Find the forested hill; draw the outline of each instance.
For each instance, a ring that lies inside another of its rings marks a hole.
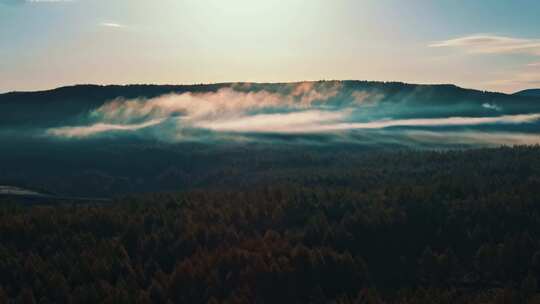
[[[111,100],[119,99],[151,98],[167,94],[194,93],[203,93],[214,92],[226,88],[242,92],[259,92],[264,91],[286,95],[296,92],[299,87],[308,84],[317,92],[322,95],[332,95],[327,101],[346,106],[359,96],[365,96],[369,100],[381,103],[397,103],[403,105],[445,107],[443,106],[496,104],[505,108],[508,113],[530,112],[532,107],[536,109],[540,107],[540,101],[533,97],[480,91],[462,88],[452,85],[424,85],[395,82],[347,81],[319,81],[317,82],[279,83],[229,83],[186,85],[128,85],[124,86],[114,85],[103,86],[97,85],[79,85],[59,88],[47,91],[27,92],[13,92],[0,94],[0,126],[41,125],[49,126],[80,119],[81,116]]]
[[[11,92],[0,94],[0,104],[38,104],[45,105],[68,101],[80,101],[80,103],[90,102],[94,106],[99,105],[104,101],[120,97],[128,99],[141,97],[150,98],[166,94],[190,92],[196,93],[209,92],[214,92],[220,89],[231,87],[241,91],[256,91],[267,90],[271,92],[283,91],[302,83],[311,83],[307,82],[277,83],[241,83],[194,84],[190,85],[147,85],[143,84],[131,85],[94,85],[90,84],[69,86],[44,91],[22,92]],[[536,95],[537,90],[527,90],[511,95],[502,93],[482,91],[462,88],[451,84],[411,84],[399,82],[384,82],[347,80],[345,81],[318,81],[313,83],[323,86],[339,84],[346,90],[366,90],[370,92],[385,93],[385,99],[397,101],[399,97],[416,97],[410,101],[420,103],[431,102],[434,97],[442,103],[450,103],[465,100],[475,100],[479,102],[507,101],[528,95]]]
[[[525,90],[515,93],[514,95],[524,96],[535,97],[539,97],[540,99],[540,89],[527,89],[529,90]]]

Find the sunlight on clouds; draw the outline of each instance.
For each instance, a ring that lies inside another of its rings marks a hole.
[[[182,133],[182,130],[203,130],[227,133],[312,134],[356,130],[372,130],[396,127],[431,127],[470,126],[504,124],[522,124],[533,123],[540,120],[540,113],[481,117],[455,117],[367,120],[361,119],[356,111],[360,109],[364,112],[373,109],[371,106],[358,108],[356,92],[353,93],[350,105],[331,110],[327,106],[328,99],[336,94],[331,87],[326,95],[320,91],[315,99],[310,92],[316,88],[312,86],[309,91],[304,91],[305,83],[300,83],[291,88],[291,93],[271,93],[267,91],[239,92],[229,88],[221,89],[215,92],[201,93],[188,93],[167,95],[147,100],[114,100],[91,112],[90,117],[97,122],[89,126],[71,126],[49,130],[48,135],[64,137],[85,137],[111,131],[133,131],[157,125],[165,133]],[[501,107],[485,102],[481,107],[501,112]],[[322,104],[312,103],[325,97]],[[166,120],[170,122],[167,126],[159,125]],[[365,94],[360,94],[363,100],[369,97]]]
[[[107,120],[125,122],[150,117],[159,118],[175,116],[181,116],[184,122],[195,122],[213,119],[237,118],[251,111],[260,111],[272,109],[308,109],[315,101],[325,101],[337,95],[339,91],[340,85],[336,83],[332,83],[323,88],[319,88],[314,83],[308,84],[303,82],[292,85],[291,92],[270,92],[266,90],[245,92],[238,91],[230,88],[222,88],[215,92],[197,93],[170,94],[147,100],[142,99],[124,100],[114,100],[93,111],[92,115],[96,117],[102,117]]]
[[[176,122],[178,130],[188,128],[216,130],[229,129],[234,130],[243,128],[247,131],[254,129],[264,130],[265,125],[273,127],[277,131],[282,130],[286,131],[292,128],[299,130],[323,122],[342,120],[351,111],[333,112],[318,111],[318,106],[313,106],[316,101],[325,102],[337,95],[341,87],[339,83],[309,83],[301,82],[286,86],[287,92],[270,92],[265,90],[244,92],[238,91],[231,88],[222,88],[215,92],[172,94],[149,99],[137,99],[127,100],[119,99],[111,101],[91,112],[89,118],[97,122],[92,126],[71,126],[49,130],[48,134],[55,136],[68,137],[83,137],[110,131],[134,131],[159,124],[167,119]],[[267,111],[287,112],[279,114],[260,114]],[[238,85],[239,89],[244,88]]]
[[[511,57],[494,58],[493,64],[483,58],[474,62],[461,54],[503,54],[536,56],[529,61],[538,63],[540,54],[540,31],[534,13],[538,11],[539,3],[530,0],[525,10],[510,1],[485,2],[485,5],[455,5],[444,2],[427,5],[421,1],[311,1],[293,0],[284,5],[278,0],[260,1],[235,0],[231,1],[170,1],[158,4],[150,1],[34,0],[0,0],[1,9],[0,24],[5,44],[0,50],[5,59],[0,74],[0,91],[48,89],[69,84],[84,83],[107,84],[152,83],[158,84],[203,83],[238,81],[276,82],[327,79],[357,79],[422,83],[453,83],[461,86],[501,91],[499,86],[484,86],[493,76],[508,71],[515,58]],[[505,91],[512,92],[526,87],[526,83],[504,86]],[[450,48],[461,50],[452,56],[439,56]],[[486,17],[492,9],[503,15]],[[304,100],[317,97],[317,92],[310,96],[306,95]],[[430,34],[419,29],[437,29]],[[364,97],[357,95],[360,104]],[[476,34],[483,30],[488,34]]]
[[[228,132],[265,133],[303,133],[320,128],[331,122],[341,121],[349,115],[351,111],[347,110],[338,112],[324,111],[305,111],[289,113],[269,114],[262,114],[251,116],[246,116],[235,119],[207,121],[202,121],[195,124],[196,127],[215,131]]]
[[[318,133],[365,129],[381,129],[393,127],[434,127],[457,126],[470,126],[492,124],[518,124],[531,123],[540,120],[540,114],[505,115],[494,117],[457,117],[439,118],[387,120],[382,120],[363,122],[335,122],[349,117],[350,110],[346,110],[339,112],[318,112],[260,115],[238,119],[233,121],[221,121],[201,123],[198,126],[202,128],[207,128],[216,131],[256,133]]]
[[[540,113],[517,114],[477,117],[469,115],[432,118],[423,117],[398,119],[381,119],[381,117],[398,117],[401,110],[399,104],[392,104],[392,112],[386,113],[388,104],[384,100],[384,95],[377,91],[356,90],[344,87],[342,82],[304,82],[283,84],[278,87],[259,87],[255,84],[244,84],[240,83],[207,92],[188,92],[176,94],[170,94],[148,99],[116,99],[106,103],[89,113],[88,120],[93,121],[93,125],[79,126],[69,126],[49,130],[48,135],[64,137],[86,137],[110,131],[134,131],[155,126],[162,137],[182,138],[175,135],[196,130],[220,133],[237,133],[302,134],[331,133],[354,130],[373,130],[397,127],[404,128],[433,127],[472,126],[504,124],[525,124],[534,123],[540,120]],[[493,102],[485,102],[474,106],[501,113],[504,108]]]

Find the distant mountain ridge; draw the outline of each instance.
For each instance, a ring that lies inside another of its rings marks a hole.
[[[318,81],[289,83],[227,83],[199,85],[136,85],[118,86],[80,85],[39,92],[15,92],[0,95],[0,185],[20,185],[24,189],[4,188],[10,199],[17,193],[26,194],[25,190],[45,189],[64,198],[82,200],[86,197],[107,197],[111,195],[145,191],[174,191],[216,185],[227,187],[228,183],[249,187],[257,182],[294,181],[290,176],[297,173],[314,181],[320,178],[302,170],[317,164],[317,173],[330,164],[341,164],[330,168],[333,173],[348,167],[360,173],[363,165],[355,169],[351,158],[363,158],[362,151],[414,149],[448,149],[522,144],[529,145],[540,144],[540,98],[466,89],[451,85],[419,85],[394,82],[346,81]],[[274,175],[284,179],[271,179]],[[154,99],[169,94],[175,95]]]
[[[536,97],[540,97],[540,89],[526,89],[528,90],[523,90],[516,93],[513,95],[521,96]]]
[[[266,89],[273,91],[282,86],[288,86],[306,83],[321,84],[328,84],[330,83],[341,84],[349,88],[372,89],[381,89],[393,91],[400,90],[427,90],[454,91],[463,94],[476,94],[499,96],[508,96],[508,94],[497,92],[493,92],[462,88],[453,84],[415,84],[400,82],[389,82],[354,80],[332,80],[328,81],[282,82],[269,83],[249,82],[232,82],[201,84],[175,85],[141,84],[117,85],[106,85],[84,84],[60,87],[48,90],[26,91],[16,91],[0,93],[0,103],[13,100],[22,97],[39,97],[58,100],[64,98],[85,96],[88,98],[92,97],[97,98],[112,98],[117,97],[132,98],[143,97],[150,98],[165,94],[191,92],[195,93],[216,91],[222,88],[233,87],[237,89],[247,86],[252,90],[258,91]],[[520,95],[519,92],[514,95]]]
[[[383,82],[350,80],[336,81],[323,81],[280,83],[252,83],[248,82],[182,85],[78,85],[58,88],[53,90],[30,92],[13,92],[0,94],[0,127],[5,126],[30,127],[41,126],[48,127],[68,124],[83,121],[89,112],[114,99],[132,99],[141,98],[146,99],[168,94],[197,93],[209,93],[228,88],[237,91],[247,93],[265,91],[285,96],[297,93],[299,88],[300,94],[308,94],[311,89],[321,93],[336,91],[327,101],[339,106],[354,106],[352,99],[357,95],[376,97],[376,102],[391,106],[398,103],[405,110],[401,112],[404,118],[410,115],[432,117],[444,112],[444,116],[480,116],[502,114],[495,109],[504,109],[504,114],[516,114],[540,111],[540,104],[537,99],[521,94],[513,95],[462,88],[451,84],[410,84],[398,82]]]
[[[422,92],[426,95],[440,94],[443,98],[453,94],[457,97],[477,97],[482,99],[491,98],[499,98],[513,96],[524,96],[540,91],[540,89],[527,90],[512,94],[463,88],[452,84],[415,84],[399,82],[390,82],[351,80],[333,80],[329,81],[316,81],[273,83],[243,82],[233,82],[202,84],[176,85],[139,84],[121,85],[105,85],[85,84],[60,87],[48,90],[34,91],[16,91],[4,93],[0,93],[0,105],[26,99],[26,100],[38,98],[50,102],[74,98],[82,98],[82,100],[94,99],[95,101],[119,98],[151,98],[166,94],[178,94],[187,92],[196,93],[214,92],[223,88],[232,88],[243,91],[256,91],[267,90],[271,92],[278,91],[281,87],[305,84],[340,84],[345,89],[352,89],[372,91],[378,91],[382,93],[394,94],[399,92],[416,93]]]

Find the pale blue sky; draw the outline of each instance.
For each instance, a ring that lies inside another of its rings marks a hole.
[[[540,87],[540,0],[439,0],[290,0],[286,1],[220,0],[70,0],[0,0],[0,91],[43,89],[78,83],[118,84],[137,83],[188,83],[236,81],[255,81],[264,82],[330,79],[392,80],[423,83],[454,83],[465,87],[510,92],[531,87]]]

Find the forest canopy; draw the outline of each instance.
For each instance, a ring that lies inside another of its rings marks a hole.
[[[507,148],[441,152],[415,151],[388,152],[378,151],[366,152],[364,165],[345,170],[337,165],[324,170],[306,165],[301,179],[262,181],[246,188],[215,185],[174,192],[120,196],[109,202],[15,202],[13,198],[3,198],[0,209],[0,303],[288,303],[539,303],[538,280],[540,276],[540,147]]]

